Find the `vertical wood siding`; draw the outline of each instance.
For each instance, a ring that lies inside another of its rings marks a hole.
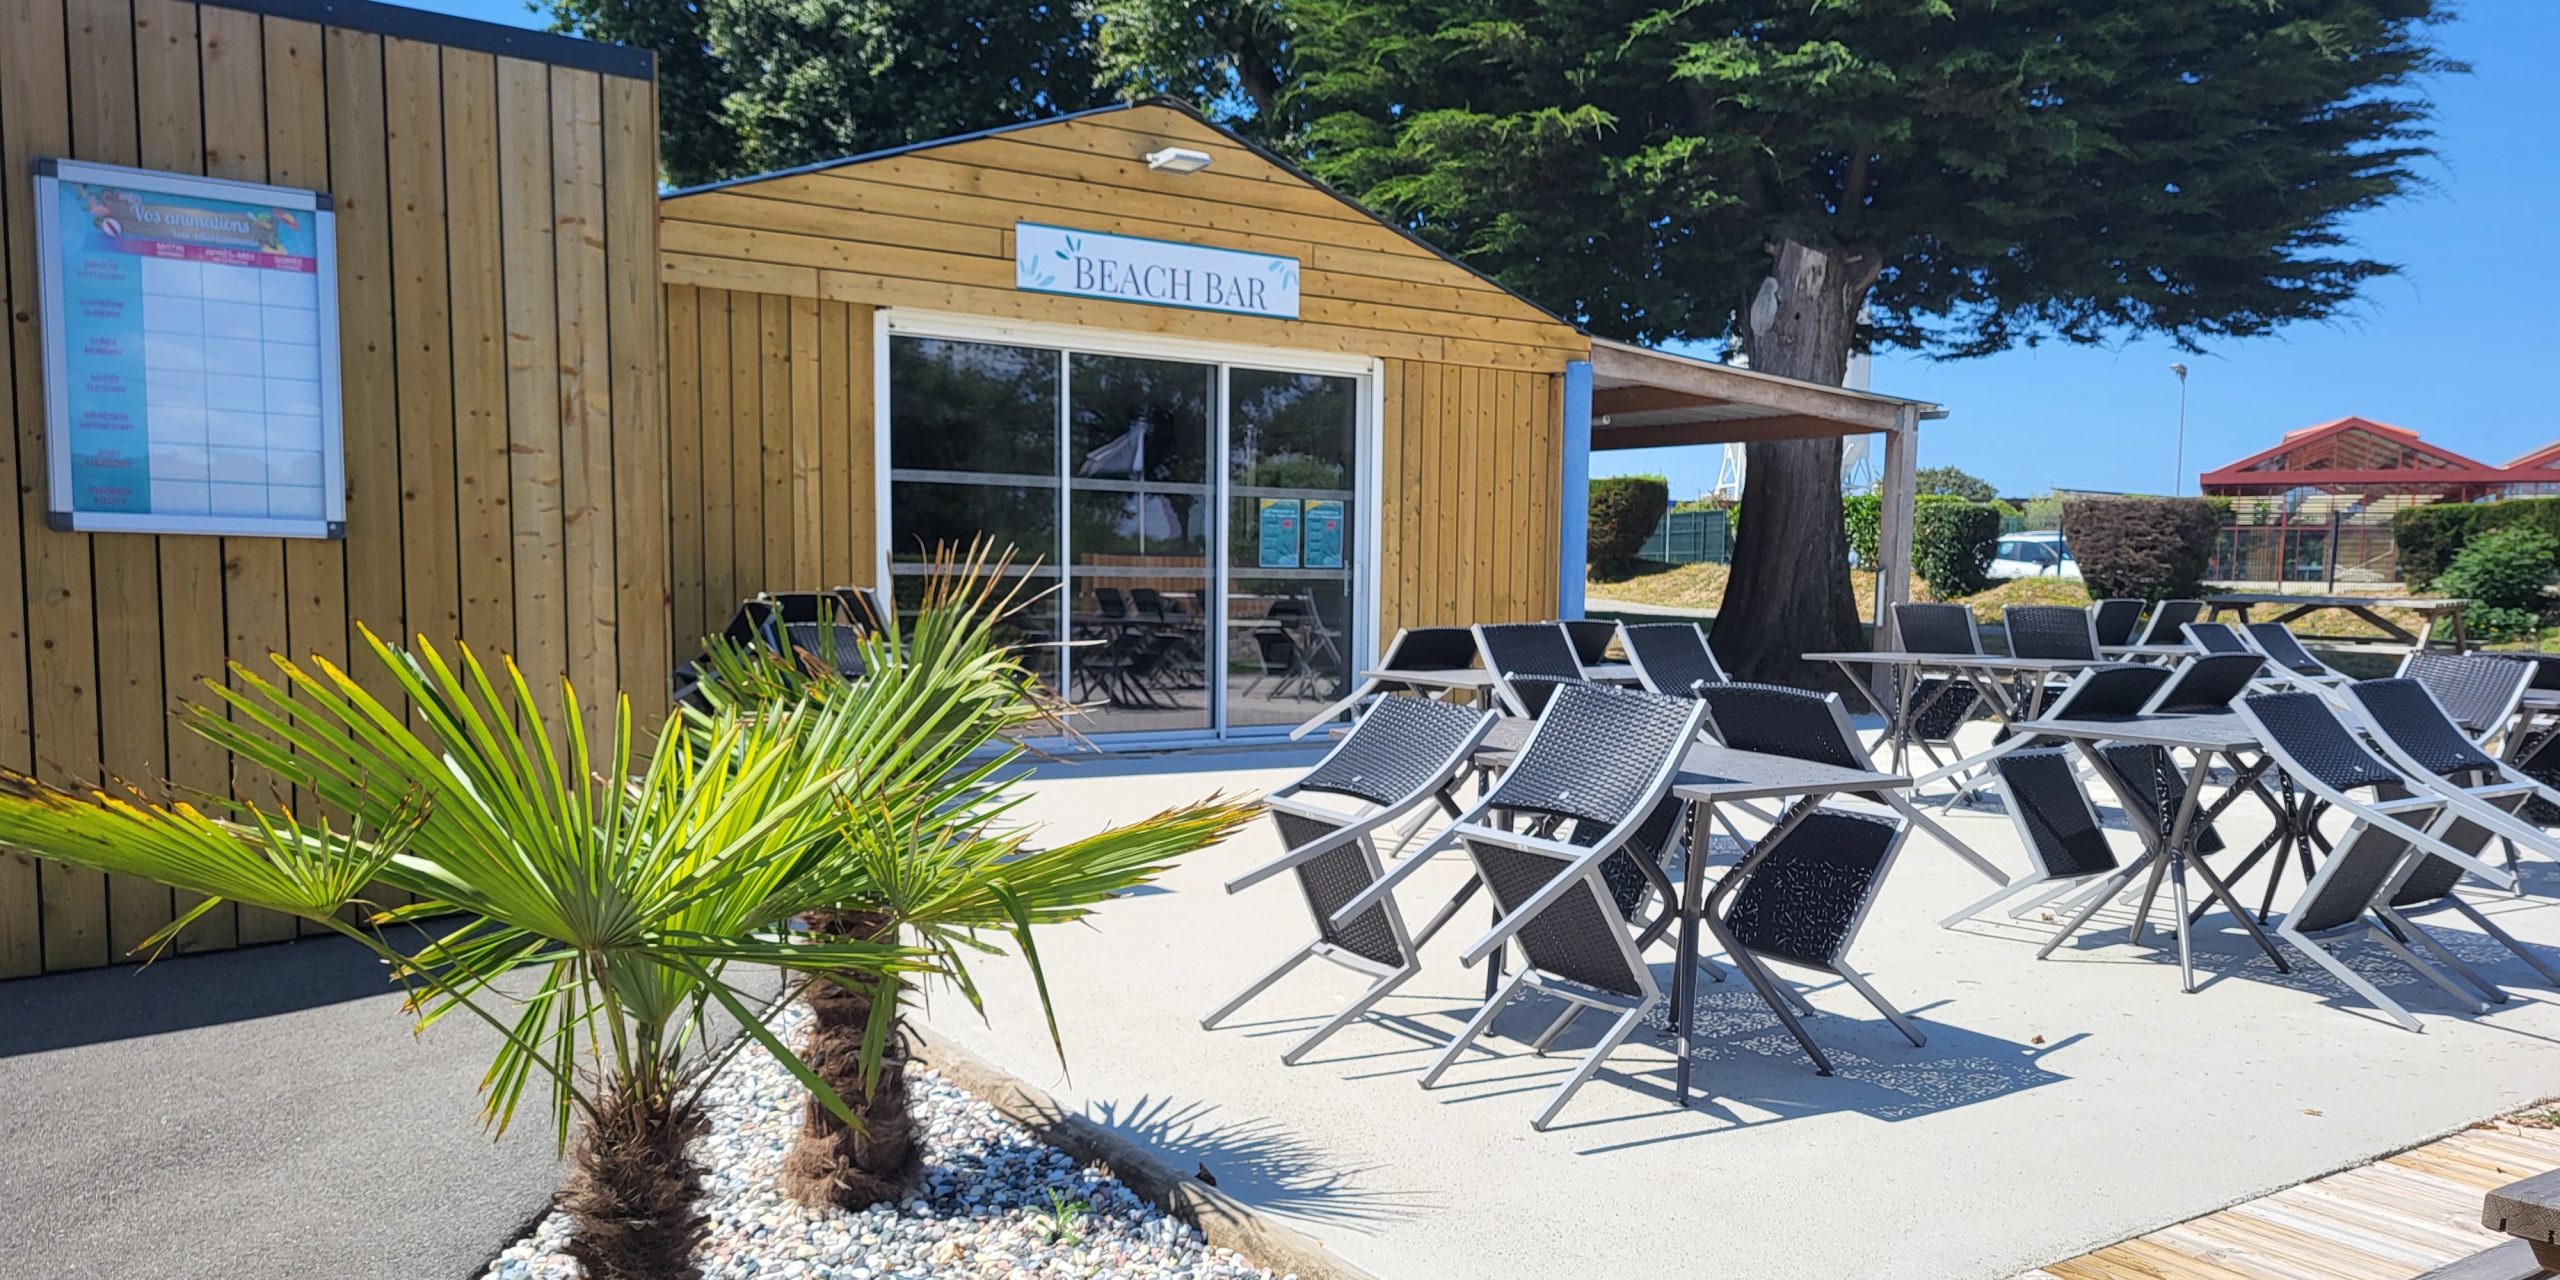
[[[110,776],[270,798],[170,716],[234,661],[264,668],[269,652],[327,656],[384,693],[356,628],[514,654],[540,685],[570,674],[602,723],[612,691],[627,688],[643,715],[662,711],[669,665],[667,444],[660,350],[676,330],[659,312],[654,88],[647,81],[182,0],[0,0],[0,282],[8,318],[0,415],[20,510],[0,524],[0,765],[71,784]],[[47,529],[37,264],[29,175],[43,157],[73,158],[322,189],[336,199],[349,520],[345,541],[65,534]],[[191,904],[152,884],[99,877],[0,850],[0,977],[108,964]],[[189,929],[181,951],[291,936],[292,922],[256,911],[218,910]]]

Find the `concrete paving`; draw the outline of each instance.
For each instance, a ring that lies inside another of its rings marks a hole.
[[[2002,1277],[2425,1140],[2560,1090],[2560,998],[2488,940],[2441,916],[2428,923],[2517,997],[2476,1020],[2362,943],[2353,962],[2424,1018],[2423,1035],[2393,1027],[2305,962],[2280,976],[2224,916],[2209,918],[2199,949],[2202,990],[2180,993],[2173,948],[2126,942],[2127,910],[2042,963],[2033,954],[2051,924],[1998,917],[1948,932],[1933,923],[1987,887],[1952,856],[1915,836],[1855,953],[1881,991],[1920,1019],[1930,1043],[1916,1050],[1844,986],[1814,988],[1812,1033],[1831,1049],[1841,1074],[1819,1078],[1740,981],[1705,988],[1698,1102],[1671,1106],[1669,1046],[1641,1032],[1541,1135],[1527,1121],[1573,1057],[1532,1058],[1524,1045],[1554,1010],[1526,1000],[1432,1091],[1415,1079],[1483,992],[1481,975],[1454,963],[1470,932],[1456,925],[1426,952],[1431,966],[1369,1021],[1343,1031],[1294,1069],[1279,1054],[1362,987],[1349,971],[1307,965],[1214,1032],[1197,1019],[1311,935],[1302,900],[1285,877],[1230,898],[1220,883],[1279,850],[1267,823],[1041,944],[1068,1051],[1060,1067],[1024,976],[1002,965],[980,966],[988,1019],[948,996],[932,1005],[935,1029],[1270,1211],[1387,1280],[1677,1273],[1705,1277]],[[1070,835],[1215,790],[1264,790],[1313,758],[1305,752],[1047,765],[1029,814]],[[2538,948],[2560,948],[2560,904],[2481,893],[2483,908]],[[1948,823],[2011,870],[2025,866],[2005,815],[1960,811]],[[1403,897],[1418,922],[1463,880],[1454,854],[1420,875]],[[2245,849],[2265,827],[2245,801],[2225,828]],[[2560,893],[2560,866],[2529,861],[2528,881],[2541,895]],[[1587,1045],[1598,1018],[1559,1047]]]
[[[496,1034],[459,1016],[416,1037],[373,956],[344,939],[329,938],[0,984],[0,1262],[0,1280],[111,1276],[124,1280],[211,1280],[271,1276],[366,1280],[462,1280],[546,1209],[559,1178],[544,1114],[494,1143],[477,1124],[477,1088]]]

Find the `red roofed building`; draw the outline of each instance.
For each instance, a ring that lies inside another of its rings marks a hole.
[[[2220,580],[2373,581],[2396,577],[2396,558],[2387,523],[2395,511],[2425,503],[2482,501],[2496,498],[2560,495],[2560,441],[2501,465],[2485,463],[2424,441],[2413,430],[2352,416],[2289,432],[2273,447],[2201,475],[2200,492],[2233,499],[2231,526],[2224,530],[2211,574]]]

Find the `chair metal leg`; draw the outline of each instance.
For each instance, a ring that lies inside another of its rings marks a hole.
[[[1916,1048],[1925,1046],[1925,1036],[1908,1017],[1888,1002],[1854,969],[1844,966],[1836,971],[1840,977],[1888,1019]]]
[[[1484,1031],[1507,1004],[1516,997],[1527,982],[1529,971],[1524,969],[1515,973],[1486,1001],[1428,1069],[1419,1082],[1422,1087],[1430,1088],[1463,1051]]]
[[[1373,1005],[1419,972],[1419,965],[1407,965],[1375,984],[1315,1031],[1288,1050],[1282,1057],[1284,1065],[1296,1065],[1300,1058],[1333,1033],[1363,1017]]]
[[[2423,1029],[2417,1018],[2312,940],[2289,928],[2279,926],[2278,935],[2408,1031],[2422,1033]]]
[[[1594,1074],[1604,1059],[1620,1045],[1660,998],[1638,1004],[1620,1016],[1576,1068],[1551,1096],[1532,1123],[1533,1129],[1544,1131],[1576,1090]]]
[[[1259,995],[1314,955],[1313,943],[1294,953],[1234,997],[1201,1020],[1203,1030],[1213,1029],[1216,1024]]]

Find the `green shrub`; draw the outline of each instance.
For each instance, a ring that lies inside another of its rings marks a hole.
[[[1623,476],[1592,479],[1590,483],[1587,560],[1589,573],[1603,580],[1620,580],[1632,574],[1638,552],[1659,524],[1668,506],[1668,482],[1662,476]]]
[[[2154,600],[2199,594],[2222,519],[2216,507],[2204,499],[2108,497],[2067,499],[2062,508],[2062,530],[2093,598],[2133,597]]]
[[[2469,598],[2474,602],[2465,614],[2466,629],[2478,638],[2499,640],[2537,632],[2550,603],[2547,590],[2555,572],[2555,554],[2560,554],[2560,540],[2534,526],[2511,525],[2478,533],[2462,546],[2446,569],[2434,579],[2434,588],[2446,595]]]
[[[1913,538],[1913,568],[1940,600],[1972,595],[1987,586],[1987,575],[2001,527],[2001,516],[1995,506],[1936,495],[1923,496],[1915,508]]]
[[[1881,502],[1880,495],[1872,493],[1846,495],[1843,500],[1844,520],[1849,546],[1857,564],[1871,570],[1877,565]]]
[[[2493,529],[2517,526],[2531,527],[2560,539],[2560,498],[2531,498],[2482,503],[2431,504],[2406,509],[2394,515],[2392,526],[2402,580],[2415,590],[2428,590],[2472,538]]]
[[[2027,529],[2035,530],[2056,529],[2060,528],[2062,500],[2053,494],[2048,493],[2027,499],[2021,506],[2021,516]]]

